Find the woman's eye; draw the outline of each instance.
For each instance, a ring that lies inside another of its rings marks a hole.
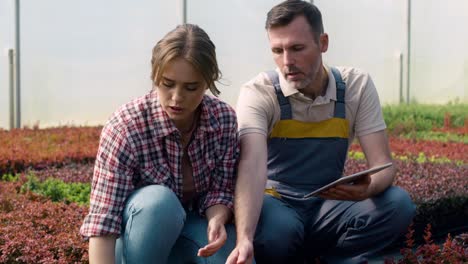
[[[162,82],[163,86],[168,87],[170,88],[174,86],[174,84],[169,82],[163,82],[163,84]]]
[[[186,89],[190,91],[194,91],[198,89],[198,86],[187,86]]]

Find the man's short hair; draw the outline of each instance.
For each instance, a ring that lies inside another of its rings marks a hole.
[[[293,19],[299,16],[303,15],[306,19],[317,42],[322,33],[324,33],[324,30],[321,12],[316,6],[306,1],[298,0],[287,0],[275,6],[268,12],[265,27],[266,30],[277,27],[285,26],[289,24]]]

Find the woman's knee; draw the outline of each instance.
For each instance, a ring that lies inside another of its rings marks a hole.
[[[226,262],[227,258],[235,246],[236,238],[236,232],[233,224],[226,224],[225,227],[227,238],[224,244],[216,253],[209,257],[205,258],[197,256],[199,250],[209,244],[207,236],[207,219],[198,215],[198,213],[188,212],[187,219],[182,232],[171,251],[168,263],[210,263],[217,264]]]
[[[158,185],[150,185],[137,190],[131,195],[127,201],[124,212],[123,223],[123,230],[120,240],[116,249],[116,253],[128,261],[138,263],[143,263],[150,259],[165,262],[173,245],[179,236],[183,228],[186,215],[184,210],[177,197],[171,190],[166,187]]]
[[[150,185],[137,190],[131,195],[127,201],[123,216],[123,227],[124,231],[127,236],[134,236],[131,234],[143,234],[137,236],[147,238],[155,236],[161,237],[165,237],[170,240],[175,240],[179,235],[184,225],[186,213],[176,195],[167,187],[159,185]],[[159,235],[164,234],[164,236]]]
[[[185,211],[178,198],[172,190],[162,185],[149,185],[137,190],[133,193],[131,195],[127,201],[124,214],[124,218],[128,219],[131,213],[133,216],[139,215],[155,223],[152,219],[160,221],[166,218],[170,218],[167,220],[176,223],[181,223],[182,227],[186,217]]]

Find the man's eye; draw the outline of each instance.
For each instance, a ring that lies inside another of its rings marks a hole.
[[[281,54],[282,52],[282,50],[280,49],[272,49],[272,53],[277,54]]]
[[[293,49],[295,51],[300,51],[304,49],[304,47],[302,46],[294,46]]]

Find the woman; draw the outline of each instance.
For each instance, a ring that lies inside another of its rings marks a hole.
[[[206,33],[196,25],[184,24],[169,32],[153,49],[151,78],[155,87],[148,94],[125,105],[115,112],[103,128],[93,176],[89,212],[80,230],[83,236],[90,237],[89,244],[90,263],[142,263],[207,263],[224,263],[235,242],[235,231],[232,224],[226,224],[232,219],[234,180],[239,150],[235,112],[230,106],[214,97],[204,94],[208,88],[214,96],[220,94],[215,85],[220,76],[215,53],[215,47]]]

